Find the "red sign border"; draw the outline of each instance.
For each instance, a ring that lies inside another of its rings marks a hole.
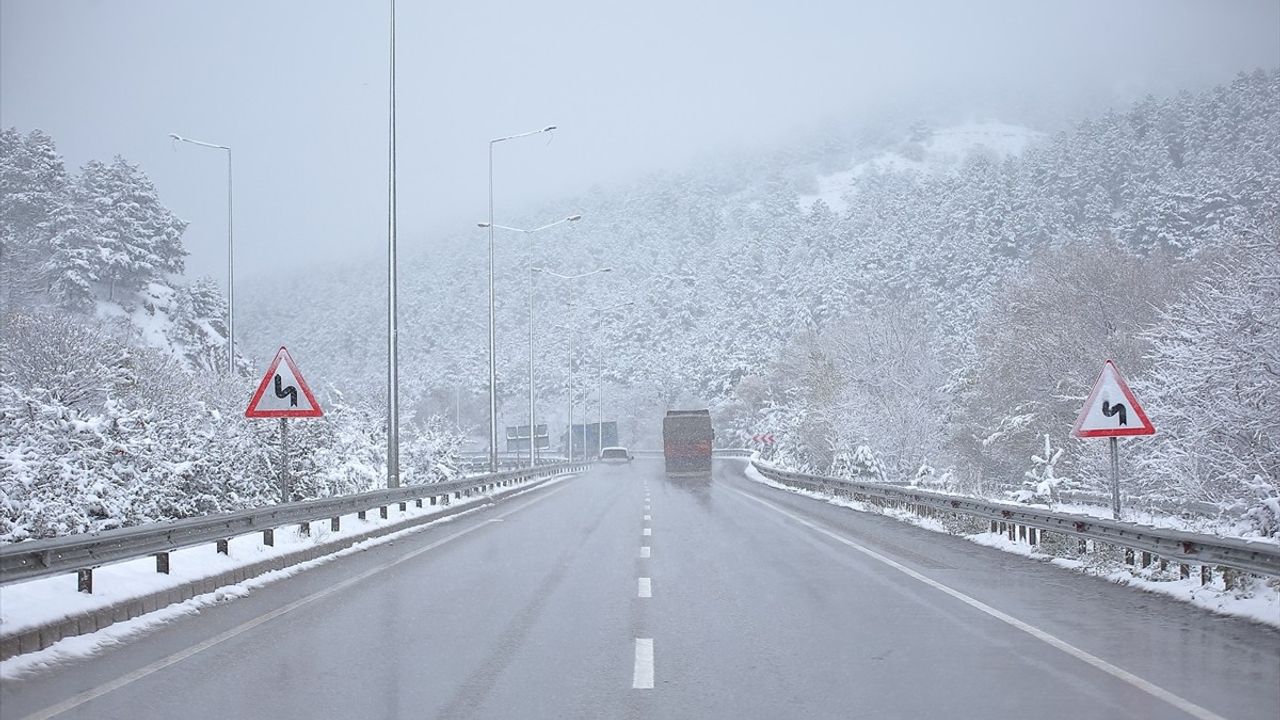
[[[1134,395],[1113,361],[1107,359],[1078,417],[1072,432],[1074,436],[1082,438],[1140,436],[1154,435],[1157,430]],[[1081,428],[1101,388],[1102,380],[1109,367],[1113,371],[1119,386],[1130,407],[1141,422],[1140,426],[1125,428],[1082,430]]]
[[[245,412],[245,418],[289,418],[320,417],[324,414],[285,346],[281,346],[254,394]],[[305,397],[311,405],[311,410],[259,410],[255,409],[269,385],[282,359],[286,362]]]

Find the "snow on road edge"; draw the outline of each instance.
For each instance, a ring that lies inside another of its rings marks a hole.
[[[249,595],[252,591],[337,559],[369,549],[442,524],[466,517],[489,506],[481,504],[458,513],[357,543],[329,554],[247,579],[128,620],[118,622],[95,632],[65,638],[41,650],[21,654],[0,662],[0,680],[10,681],[23,679],[71,662],[85,659],[144,635],[174,620],[199,613],[202,609]],[[579,474],[567,473],[513,492],[503,499],[507,500],[563,482]],[[489,495],[480,495],[454,502],[472,504],[488,499]],[[330,534],[327,539],[331,540],[339,536]],[[394,520],[403,520],[409,513]],[[433,508],[437,513],[443,506]]]
[[[1036,552],[1032,546],[1011,541],[1001,533],[986,533],[957,536],[977,544],[1041,561],[1119,584],[1170,597],[1222,615],[1237,617],[1280,628],[1280,588],[1257,580],[1243,592],[1229,591],[1216,584],[1202,586],[1198,579],[1155,581],[1135,575],[1130,570],[1103,568],[1080,561]],[[749,461],[744,472],[749,479],[767,486],[857,511],[883,515],[935,532],[951,534],[937,518],[925,518],[904,510],[880,507],[861,502],[790,487],[765,478]]]

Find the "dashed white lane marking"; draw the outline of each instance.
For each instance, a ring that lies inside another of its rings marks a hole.
[[[651,536],[653,531],[649,528],[644,528],[643,531],[643,535],[646,536]]]
[[[633,689],[652,689],[654,685],[654,653],[653,638],[635,638],[635,657],[633,677]]]
[[[912,578],[938,590],[1065,653],[1170,705],[1199,720],[1227,720],[1221,716],[1138,676],[1070,644],[1051,634],[1016,618],[922,574],[843,536],[816,525],[771,503],[734,488],[730,488],[739,495],[765,506],[812,530],[839,542]]]
[[[651,546],[642,546],[640,549],[640,558],[651,558]]]
[[[643,598],[652,598],[652,589],[651,578],[643,577],[638,578],[638,597]]]
[[[334,584],[326,588],[277,608],[212,637],[96,687],[83,692],[45,709],[27,716],[24,720],[43,720],[57,716],[113,691],[124,687],[233,638],[292,611],[356,585],[375,575],[447,544],[480,529],[491,527],[489,522],[481,522],[446,536],[398,557]],[[562,485],[540,496],[500,514],[499,519],[511,516],[565,489],[569,485]],[[650,645],[650,684],[652,681],[652,649]]]
[[[651,515],[647,514],[645,514],[643,518],[646,521],[650,521],[651,519]]]

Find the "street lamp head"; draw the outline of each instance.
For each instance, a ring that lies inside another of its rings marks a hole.
[[[614,268],[608,267],[604,268],[603,268],[598,272],[612,272]]]
[[[177,134],[175,133],[169,133],[168,136],[172,139],[176,141],[180,141],[184,139],[183,138]]]
[[[553,125],[549,125],[542,130],[542,132],[549,132],[553,131],[557,129],[557,126]]]
[[[486,222],[480,222],[476,225],[481,228],[488,228],[490,227],[490,223]]]
[[[576,214],[567,217],[565,221],[571,222],[575,222],[581,220],[583,216],[580,214]]]

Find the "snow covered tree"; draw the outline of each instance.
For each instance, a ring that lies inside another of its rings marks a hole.
[[[141,290],[147,282],[163,280],[168,273],[180,273],[183,269],[185,252],[180,239],[187,224],[173,216],[160,202],[153,184],[138,167],[117,156],[110,164],[92,160],[86,164],[77,180],[77,191],[90,210],[90,229],[99,257],[98,278],[107,285],[107,299],[116,300],[119,292]]]
[[[1188,289],[1179,301],[1161,314],[1159,322],[1144,335],[1152,345],[1152,375],[1144,390],[1148,411],[1161,428],[1141,464],[1147,489],[1210,502],[1231,503],[1243,499],[1259,533],[1275,535],[1280,529],[1280,432],[1280,227],[1273,222],[1264,231],[1239,241],[1214,263],[1208,276]]]

